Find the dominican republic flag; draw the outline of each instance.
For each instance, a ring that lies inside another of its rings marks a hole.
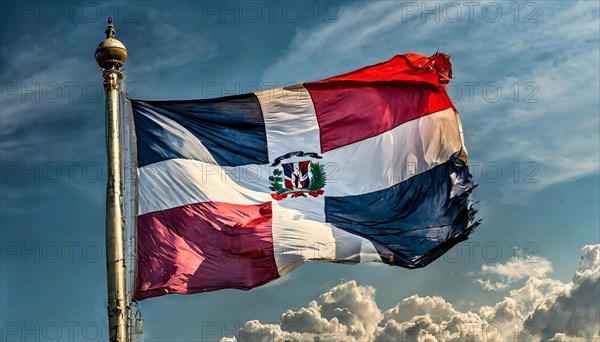
[[[466,151],[459,117],[444,88],[451,77],[451,66],[448,55],[437,53],[429,57],[414,54],[398,55],[388,61],[324,80],[253,93],[212,99],[165,101],[131,100],[137,142],[138,192],[137,261],[135,298],[139,300],[171,293],[186,294],[230,288],[247,290],[272,281],[310,260],[346,263],[379,262],[409,268],[424,267],[459,242],[465,240],[476,226],[468,196],[474,186],[466,164]]]

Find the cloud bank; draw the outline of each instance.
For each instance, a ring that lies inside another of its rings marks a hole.
[[[506,289],[513,283],[522,279],[533,277],[539,278],[543,278],[547,273],[552,272],[552,266],[550,262],[543,258],[537,258],[529,260],[518,257],[514,257],[504,264],[500,264],[482,265],[480,274],[490,276],[490,278],[484,279],[477,279],[477,283],[481,285],[484,289],[489,290],[498,291]],[[494,282],[493,278],[498,279]]]
[[[567,283],[544,277],[551,269],[551,264],[543,258],[540,263],[530,263],[528,267],[519,264],[513,259],[504,264],[482,268],[482,274],[503,276],[507,285],[518,279],[529,278],[521,288],[510,290],[504,298],[492,305],[484,305],[466,312],[455,309],[452,304],[441,297],[412,295],[385,312],[375,303],[376,291],[373,287],[360,285],[353,281],[344,282],[327,291],[304,307],[297,310],[288,310],[282,314],[280,323],[263,323],[257,320],[252,320],[245,323],[234,337],[222,338],[221,342],[271,341],[463,341],[600,341],[600,245],[588,245],[583,248],[579,266],[571,282]]]

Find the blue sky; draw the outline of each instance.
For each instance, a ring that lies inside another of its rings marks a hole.
[[[438,50],[452,55],[455,77],[448,90],[461,115],[473,174],[479,186],[474,193],[484,223],[471,239],[425,269],[411,270],[371,264],[351,266],[309,262],[278,281],[248,292],[232,290],[185,296],[175,295],[141,301],[146,341],[217,339],[233,335],[250,320],[278,324],[286,310],[297,312],[322,294],[338,291],[369,296],[372,287],[377,310],[390,310],[410,296],[439,298],[464,314],[471,312],[486,320],[486,308],[512,297],[518,303],[517,291],[540,282],[554,286],[552,300],[558,304],[568,285],[577,290],[577,270],[583,247],[600,243],[599,193],[600,67],[600,9],[597,1],[476,2],[402,2],[398,1],[254,2],[247,3],[138,1],[96,3],[7,1],[1,3],[0,97],[1,215],[0,311],[3,340],[105,340],[107,336],[104,243],[105,142],[101,73],[92,56],[103,35],[107,16],[113,15],[118,37],[127,47],[130,55],[126,64],[127,88],[131,97],[149,99],[183,99],[219,96],[320,79],[389,59],[396,54],[414,52],[429,55]],[[590,338],[583,329],[556,333]],[[520,310],[532,317],[545,317],[534,308]],[[583,292],[583,298],[594,304],[599,295]],[[534,263],[521,262],[529,256],[538,257]],[[590,267],[580,264],[581,275]],[[376,329],[383,329],[384,323],[375,322]],[[600,325],[591,321],[592,331]]]

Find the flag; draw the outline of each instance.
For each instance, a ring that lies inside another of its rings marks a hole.
[[[457,243],[466,239],[476,225],[468,196],[474,186],[466,162],[467,155],[459,117],[446,91],[446,84],[452,77],[449,55],[438,53],[429,57],[414,54],[398,55],[388,61],[324,80],[246,94],[212,99],[163,101],[131,100],[137,142],[138,192],[137,260],[135,298],[139,300],[171,293],[186,294],[230,288],[247,290],[274,280],[310,260],[346,263],[379,262],[409,268],[425,267]]]

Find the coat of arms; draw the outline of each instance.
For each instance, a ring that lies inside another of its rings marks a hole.
[[[290,198],[311,196],[316,197],[324,193],[323,187],[326,185],[326,179],[325,166],[313,160],[306,160],[283,162],[281,161],[295,157],[310,157],[320,159],[322,158],[315,153],[307,153],[301,152],[292,152],[278,158],[275,161],[272,165],[273,169],[272,174],[269,178],[271,182],[270,189],[274,192],[270,195],[276,200],[286,199],[289,194]]]

